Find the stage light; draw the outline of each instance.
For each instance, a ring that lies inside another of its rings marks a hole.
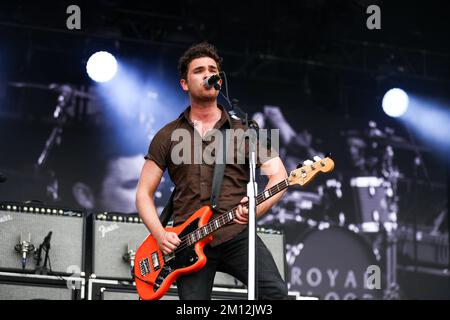
[[[404,90],[398,88],[394,88],[386,92],[383,98],[382,103],[382,108],[386,114],[392,117],[399,117],[403,115],[407,111],[409,102],[408,96]]]
[[[89,58],[87,62],[86,69],[88,74],[91,79],[97,82],[107,82],[113,78],[117,71],[117,61],[113,55],[105,51],[99,51],[94,54]]]

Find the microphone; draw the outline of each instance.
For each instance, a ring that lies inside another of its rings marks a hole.
[[[136,252],[134,250],[130,249],[129,245],[127,245],[127,251],[122,257],[123,261],[129,264],[130,266],[130,270],[132,279],[134,279],[134,264],[135,256]]]
[[[221,78],[220,73],[219,74],[215,74],[211,76],[204,79],[204,84],[205,88],[209,89],[213,87],[217,90],[220,90],[220,84],[217,82],[222,79]]]
[[[27,257],[28,253],[34,251],[35,247],[34,246],[31,242],[31,234],[29,234],[28,241],[22,239],[22,235],[21,234],[19,243],[15,245],[15,251],[22,254],[22,269],[25,270],[27,259]]]

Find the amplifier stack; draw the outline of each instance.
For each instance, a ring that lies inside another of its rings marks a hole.
[[[86,219],[83,212],[69,209],[53,207],[32,203],[0,203],[0,257],[0,299],[84,299],[84,287]],[[72,283],[77,283],[74,288]]]

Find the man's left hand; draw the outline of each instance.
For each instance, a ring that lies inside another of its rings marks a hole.
[[[240,204],[237,208],[236,213],[236,217],[233,221],[236,223],[241,224],[248,224],[248,206],[244,207],[243,204],[248,203],[248,197],[244,197],[240,202]]]

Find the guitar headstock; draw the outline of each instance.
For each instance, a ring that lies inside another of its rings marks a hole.
[[[288,177],[289,185],[299,184],[299,185],[303,186],[309,183],[317,174],[321,172],[326,173],[331,172],[334,168],[334,161],[330,157],[326,157],[312,164],[303,166],[292,171]]]

